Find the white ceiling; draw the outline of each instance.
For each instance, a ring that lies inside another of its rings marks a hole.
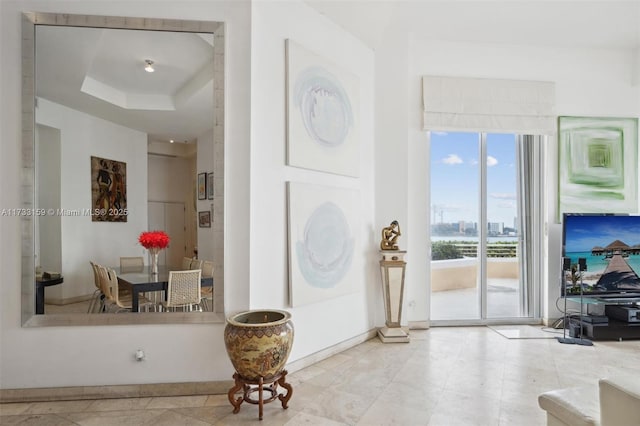
[[[149,134],[151,141],[160,140],[192,141],[199,135],[213,127],[213,34],[206,34],[47,26],[36,26],[36,95],[69,107]],[[155,73],[144,71],[145,59],[154,60]]]
[[[640,0],[608,0],[602,1],[576,0],[564,1],[542,0],[480,0],[470,1],[448,0],[356,0],[350,1],[306,0],[308,4],[353,34],[374,49],[378,46],[386,30],[405,31],[413,38],[443,41],[524,45],[617,49],[640,49]]]

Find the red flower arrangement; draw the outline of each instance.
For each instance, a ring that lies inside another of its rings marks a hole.
[[[168,235],[163,231],[146,231],[142,232],[138,238],[140,244],[147,249],[163,249],[167,247],[169,243],[170,239]]]

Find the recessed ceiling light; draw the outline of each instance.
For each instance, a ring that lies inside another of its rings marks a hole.
[[[146,59],[145,62],[145,68],[144,66],[145,71],[151,73],[155,71],[154,67],[153,66],[154,62],[152,60],[148,59]]]
[[[172,139],[168,141],[171,143],[174,143],[174,140]]]

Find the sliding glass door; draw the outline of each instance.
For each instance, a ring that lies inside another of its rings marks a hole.
[[[477,163],[480,156],[479,134],[431,132],[431,251],[432,255],[431,272],[431,320],[452,319],[480,319],[480,299],[481,283],[478,256],[481,233],[481,211],[479,203],[481,196],[480,176]]]
[[[532,221],[522,219],[523,212],[528,219],[531,215],[524,210],[528,188],[533,167],[528,167],[530,152],[522,148],[523,138],[513,134],[495,134],[452,132],[430,132],[431,272],[431,304],[430,317],[432,321],[464,321],[471,322],[502,319],[527,318],[534,314],[533,306],[535,289],[531,289],[524,254],[530,245],[525,244],[525,235],[531,234],[531,230],[525,230],[522,226],[532,226]]]
[[[522,258],[519,254],[519,224],[517,200],[518,184],[518,173],[516,155],[516,134],[486,134],[484,138],[486,147],[486,189],[484,199],[486,206],[486,226],[487,232],[485,236],[486,246],[485,266],[486,318],[514,318],[523,316],[520,307],[520,293],[525,290],[526,281],[522,280],[520,274]]]

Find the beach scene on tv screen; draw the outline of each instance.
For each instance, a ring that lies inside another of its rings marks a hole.
[[[566,289],[563,294],[579,294],[581,282],[583,294],[628,293],[640,293],[640,220],[640,216],[586,215],[566,215],[563,221],[563,257],[570,259],[570,269],[564,271],[565,277],[564,284]],[[579,271],[579,258],[584,258],[586,262],[586,270]]]

